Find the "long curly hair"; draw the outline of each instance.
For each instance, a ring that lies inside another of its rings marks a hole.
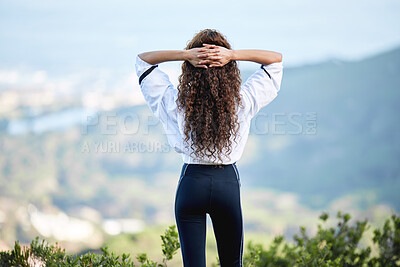
[[[240,95],[241,75],[236,61],[231,61],[222,67],[214,67],[205,69],[195,67],[185,60],[182,65],[182,73],[179,77],[177,106],[179,110],[183,111],[185,120],[184,127],[184,139],[186,143],[191,140],[190,146],[192,150],[191,155],[194,153],[198,158],[203,159],[207,158],[217,165],[222,162],[222,154],[230,159],[229,155],[232,151],[232,143],[231,136],[234,136],[235,144],[239,127],[237,112],[238,105],[242,105]],[[231,46],[225,37],[216,30],[206,29],[196,34],[193,39],[189,42],[185,49],[187,50],[198,47],[203,47],[204,43],[209,44],[213,44],[231,49]]]

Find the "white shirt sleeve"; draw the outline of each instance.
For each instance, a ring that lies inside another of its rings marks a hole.
[[[155,67],[150,73],[146,75],[140,83],[141,90],[146,102],[153,113],[162,123],[167,123],[169,119],[171,119],[176,122],[177,108],[175,102],[177,98],[177,90],[170,81],[168,75],[159,69],[159,67]],[[152,67],[158,65],[152,65],[143,60],[138,56],[136,58],[136,72],[139,77]]]
[[[283,63],[281,62],[265,65],[261,65],[261,68],[250,76],[242,86],[241,89],[242,99],[244,106],[245,111],[251,118],[255,116],[259,111],[261,109],[270,103],[277,95],[279,90],[280,90],[283,71]]]
[[[140,87],[147,104],[156,118],[158,118],[162,124],[167,135],[170,144],[178,153],[181,149],[179,144],[180,142],[180,136],[178,124],[177,106],[175,102],[178,96],[178,91],[170,81],[168,75],[154,65],[148,63],[137,56],[136,59],[136,72],[139,78],[145,73],[144,77],[140,82]],[[149,74],[145,72],[149,70],[154,67]]]

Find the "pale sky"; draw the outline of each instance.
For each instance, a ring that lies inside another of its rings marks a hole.
[[[296,1],[290,0],[268,1],[188,1],[139,1],[117,0],[113,1],[97,0],[74,1],[26,0],[0,0],[0,68],[11,68],[20,66],[57,71],[68,69],[76,70],[88,68],[132,69],[136,54],[147,50],[164,49],[183,49],[188,41],[198,31],[205,28],[217,29],[227,36],[235,49],[257,48],[277,51],[283,53],[286,66],[302,65],[334,58],[345,60],[359,59],[400,46],[400,0],[380,0],[330,1],[310,0]]]

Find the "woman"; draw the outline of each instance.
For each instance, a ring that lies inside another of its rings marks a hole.
[[[282,73],[282,55],[276,52],[261,50],[233,50],[224,36],[215,30],[206,29],[200,32],[190,41],[185,50],[145,52],[137,56],[136,68],[142,92],[148,105],[154,114],[161,122],[166,132],[169,143],[177,152],[182,154],[184,162],[175,195],[175,214],[184,266],[189,267],[206,266],[205,254],[206,232],[206,213],[208,213],[212,221],[218,249],[218,253],[221,266],[242,266],[243,244],[243,225],[240,194],[240,178],[236,163],[240,159],[249,133],[250,121],[260,109],[268,104],[276,97],[281,85]],[[167,75],[156,66],[165,61],[184,61],[182,65],[182,73],[179,77],[179,84],[177,88],[172,85]],[[262,65],[242,86],[240,74],[236,61],[251,61]]]

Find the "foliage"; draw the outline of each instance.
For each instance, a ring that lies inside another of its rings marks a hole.
[[[323,226],[328,222],[329,215],[325,212],[319,217],[322,223],[318,225],[318,232],[313,236],[308,235],[305,227],[300,227],[300,235],[294,235],[294,244],[285,242],[283,236],[276,237],[269,248],[270,249],[264,250],[262,245],[249,242],[247,246],[247,251],[244,257],[244,266],[320,266],[324,267],[333,266],[400,266],[400,218],[396,215],[392,215],[391,220],[387,219],[382,230],[378,229],[374,231],[373,243],[379,247],[379,255],[375,257],[371,257],[371,247],[361,247],[360,241],[365,231],[369,228],[367,220],[361,221],[357,221],[352,225],[348,225],[351,218],[350,214],[343,214],[339,211],[337,215],[338,221],[336,227],[331,227]]]
[[[371,259],[371,263],[377,266],[400,266],[400,217],[393,214],[391,220],[387,219],[384,225],[382,230],[376,229],[374,232],[373,242],[378,245],[379,251],[379,257],[375,257]]]
[[[348,267],[367,266],[400,266],[400,217],[394,214],[386,220],[382,229],[375,229],[372,241],[377,248],[377,256],[371,256],[371,246],[362,247],[360,241],[364,233],[369,227],[367,220],[357,221],[353,225],[348,224],[352,216],[338,212],[337,217],[338,221],[335,226],[327,226],[329,215],[325,212],[319,217],[321,221],[314,236],[308,235],[305,227],[300,227],[300,233],[294,236],[294,243],[286,242],[283,236],[277,236],[268,249],[264,249],[262,245],[248,241],[247,250],[243,258],[243,263],[245,267],[256,266],[266,267],[271,266],[283,267],[296,266],[300,267],[307,266],[335,267],[344,266]],[[101,248],[102,254],[98,255],[90,252],[80,256],[67,255],[58,245],[50,245],[40,241],[36,238],[28,248],[21,248],[20,243],[16,242],[13,250],[0,253],[0,266],[19,266],[23,267],[34,266],[63,266],[67,267],[92,266],[131,267],[135,266],[129,254],[123,254],[121,257],[109,252],[107,247]],[[174,225],[169,227],[161,237],[162,241],[162,252],[164,256],[162,264],[155,262],[147,257],[146,253],[138,254],[136,258],[142,267],[165,267],[180,247],[178,234]],[[213,263],[213,266],[219,266],[219,263]]]
[[[175,230],[175,225],[171,225],[165,232],[165,236],[161,236],[162,242],[162,250],[163,254],[165,257],[163,261],[165,265],[166,261],[170,260],[174,257],[173,256],[177,251],[180,248],[179,237],[178,233]]]
[[[65,253],[65,250],[60,248],[57,244],[53,245],[45,243],[45,241],[40,242],[38,237],[30,243],[30,247],[22,248],[18,241],[15,242],[14,249],[10,251],[0,252],[0,266],[16,266],[20,267],[41,266],[59,266],[63,267],[94,266],[127,267],[134,267],[135,265],[129,254],[122,254],[121,258],[111,251],[111,254],[106,246],[101,248],[102,254],[96,254],[91,252],[78,256],[69,255]],[[162,264],[153,261],[144,253],[137,255],[136,259],[138,260],[142,267],[160,267],[167,266],[167,261],[171,260],[173,256],[179,248],[178,234],[175,229],[175,224],[166,230],[164,235],[161,235],[162,243],[162,249],[164,257]]]

